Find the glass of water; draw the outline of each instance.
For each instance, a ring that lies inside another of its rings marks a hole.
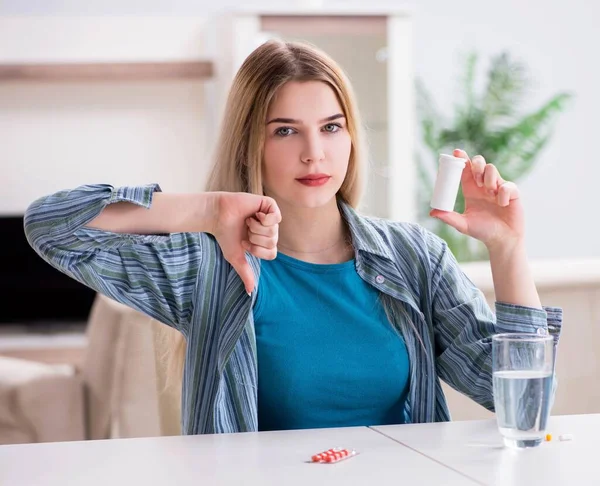
[[[544,438],[552,400],[554,369],[554,348],[552,336],[546,335],[515,333],[493,335],[492,340],[493,368],[493,384],[495,408],[498,425],[505,444],[510,447],[519,449],[539,446]]]

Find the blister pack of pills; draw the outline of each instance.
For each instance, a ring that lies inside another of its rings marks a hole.
[[[358,454],[356,450],[341,448],[332,448],[325,451],[320,452],[311,456],[311,462],[316,463],[323,463],[327,464],[336,463],[354,456]]]

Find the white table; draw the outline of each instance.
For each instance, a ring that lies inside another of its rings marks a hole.
[[[365,427],[352,428],[194,436],[127,439],[0,446],[0,484],[14,486],[64,486],[69,485],[102,486],[138,485],[145,486],[210,486],[214,485],[251,486],[376,485],[408,484],[413,485],[472,485],[478,483],[375,431]],[[356,449],[361,454],[336,464],[317,464],[307,462],[312,454],[337,446]]]
[[[513,486],[600,485],[598,470],[600,462],[598,457],[600,432],[600,414],[556,416],[550,417],[548,431],[554,436],[550,442],[544,442],[536,448],[517,451],[503,447],[495,419],[491,420],[396,426],[382,426],[373,428],[404,445],[483,484],[490,485]],[[563,442],[558,440],[560,434],[571,434],[574,440]]]
[[[232,485],[288,486],[337,485],[346,486],[372,484],[455,485],[547,486],[600,484],[597,472],[597,439],[600,435],[600,414],[551,417],[549,427],[554,439],[534,449],[516,451],[503,447],[495,420],[391,426],[195,436],[130,439],[0,446],[0,485],[21,486],[56,486],[60,485],[111,486],[138,484],[145,486],[172,484],[177,486]],[[357,449],[359,455],[334,465],[308,463],[311,454],[337,446]],[[573,441],[563,442],[558,440],[560,434],[572,434]]]

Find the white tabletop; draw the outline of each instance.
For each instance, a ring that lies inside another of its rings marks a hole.
[[[552,434],[552,441],[543,443],[537,448],[516,451],[503,446],[495,420],[452,422],[448,423],[373,427],[389,437],[483,484],[508,486],[561,485],[600,485],[598,456],[600,432],[600,413],[590,415],[554,416],[550,418],[547,431]],[[560,441],[559,436],[563,434],[572,434],[572,441]]]
[[[306,486],[326,484],[346,486],[371,484],[376,485],[402,484],[419,485],[442,484],[446,486],[478,484],[463,475],[404,446],[374,430],[364,427],[351,428],[193,436],[109,440],[0,446],[0,484],[14,486],[63,486],[68,485],[103,486],[134,485],[150,486],[249,485]],[[312,454],[337,446],[357,450],[359,455],[335,464],[308,463]]]

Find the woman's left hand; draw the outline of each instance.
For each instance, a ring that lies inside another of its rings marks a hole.
[[[514,183],[503,180],[495,166],[487,163],[483,157],[478,155],[470,159],[466,152],[456,149],[453,156],[468,159],[462,174],[461,184],[465,202],[465,213],[449,212],[435,209],[430,212],[431,216],[437,218],[465,234],[482,241],[489,249],[501,245],[520,242],[524,237],[524,211],[519,196],[518,188]]]

